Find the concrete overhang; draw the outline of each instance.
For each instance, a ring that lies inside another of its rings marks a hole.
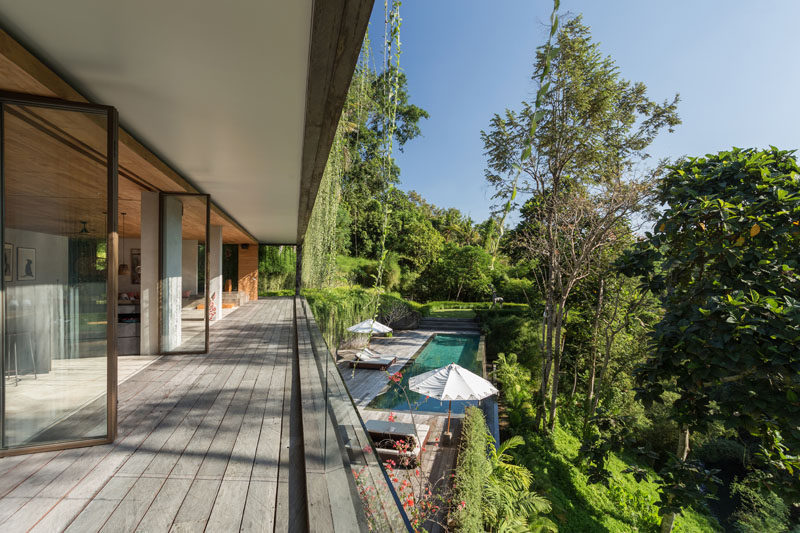
[[[172,189],[210,193],[217,217],[226,219],[251,241],[290,244],[303,239],[374,0],[213,1],[209,0],[124,2],[103,0],[72,0],[68,2],[32,2],[28,0],[0,0],[0,24],[9,33],[0,35],[0,89],[106,104],[118,108],[122,130],[120,137],[120,165],[150,167],[174,184]]]

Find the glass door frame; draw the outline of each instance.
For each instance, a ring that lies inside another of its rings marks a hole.
[[[0,458],[8,456],[66,449],[113,443],[117,433],[117,407],[118,397],[116,335],[117,330],[118,244],[117,210],[118,206],[118,158],[119,122],[117,110],[112,106],[83,102],[76,102],[48,97],[4,91],[0,91],[0,242],[5,242],[5,105],[39,107],[95,115],[105,116],[107,136],[106,154],[107,180],[107,209],[106,214],[107,248],[106,262],[107,274],[107,304],[107,346],[106,351],[107,365],[106,414],[107,418],[106,437],[85,439],[0,449]],[[2,352],[0,364],[3,374],[0,398],[0,436],[5,436],[5,363],[7,346],[6,331],[6,295],[4,278],[0,275],[0,296],[1,304],[0,329]]]
[[[167,192],[159,191],[158,265],[159,269],[158,284],[158,354],[163,355],[194,355],[205,354],[209,353],[210,335],[210,316],[209,311],[210,299],[209,290],[210,286],[209,277],[209,247],[211,204],[210,195],[202,193],[182,192]],[[163,309],[163,294],[164,267],[163,262],[164,254],[163,247],[164,241],[163,237],[164,221],[164,199],[171,196],[178,197],[201,197],[205,199],[206,210],[204,260],[205,264],[204,295],[205,302],[204,309],[204,320],[205,334],[203,350],[183,350],[165,351],[163,347],[164,316]],[[216,312],[221,312],[221,309]]]

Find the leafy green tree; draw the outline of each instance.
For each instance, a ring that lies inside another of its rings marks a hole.
[[[684,462],[689,454],[690,431],[701,430],[714,421],[761,439],[763,463],[791,479],[795,487],[800,483],[800,459],[795,455],[800,448],[800,252],[800,170],[792,153],[772,148],[763,151],[735,149],[702,158],[689,158],[672,167],[658,188],[657,200],[667,207],[652,233],[624,256],[622,264],[628,274],[641,276],[644,288],[658,295],[666,312],[652,333],[652,356],[637,370],[638,396],[647,405],[661,401],[666,391],[679,394],[671,413],[680,426],[677,459]],[[662,531],[670,531],[676,514],[687,502],[669,483],[662,487]]]
[[[386,244],[387,248],[406,258],[416,271],[420,271],[437,257],[444,241],[443,237],[434,227],[430,219],[416,204],[411,201],[410,197],[401,191],[394,189],[389,197],[390,213],[387,230]]]
[[[563,326],[571,292],[589,273],[604,248],[616,241],[615,229],[633,214],[645,208],[651,174],[635,180],[636,165],[648,157],[647,149],[658,133],[680,123],[676,110],[678,98],[658,104],[647,97],[645,84],[623,80],[613,60],[602,55],[579,16],[567,22],[558,34],[556,49],[538,51],[533,78],[544,94],[543,102],[523,103],[520,112],[507,110],[491,120],[489,131],[481,133],[489,165],[485,177],[496,190],[495,198],[514,203],[518,192],[532,196],[531,225],[518,231],[520,248],[538,267],[533,270],[545,302],[544,351],[538,422],[544,425],[549,403],[549,430],[554,427],[559,388]]]
[[[389,115],[394,113],[393,129],[393,139],[402,152],[405,143],[421,135],[419,120],[430,117],[427,111],[411,103],[405,73],[395,73],[393,66],[378,74],[369,67],[363,56],[351,86],[343,118],[347,159],[345,172],[342,181],[343,200],[350,210],[350,222],[354,225],[351,234],[350,252],[354,256],[374,256],[375,242],[379,241],[378,230],[364,232],[363,227],[372,225],[374,221],[370,220],[365,223],[361,219],[374,217],[372,202],[391,185],[398,183],[400,170],[393,158],[386,159],[384,145],[387,125],[391,123]],[[397,87],[389,87],[396,79]],[[393,99],[387,98],[391,92]]]
[[[491,282],[490,271],[491,256],[482,248],[471,246],[459,246],[449,243],[444,246],[438,259],[427,266],[417,280],[416,293],[425,299],[434,299],[474,301],[485,299],[490,293],[489,286]]]

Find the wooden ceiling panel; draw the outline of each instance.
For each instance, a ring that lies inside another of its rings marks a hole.
[[[29,135],[27,142],[23,136],[16,141],[18,152],[26,143],[42,141],[49,151],[29,143],[30,151],[47,161],[52,172],[47,185],[49,191],[55,187],[73,190],[77,196],[87,191],[80,191],[75,185],[81,182],[63,184],[58,181],[78,170],[74,167],[82,156],[86,161],[89,168],[93,159],[105,157],[105,132],[104,119],[98,116],[40,108],[24,107],[17,110],[38,127],[47,129],[51,133],[61,131],[61,141],[76,144],[84,153],[79,156],[77,151],[44,140],[45,134],[37,136],[30,130],[18,130]],[[192,185],[127,132],[120,127],[119,138],[119,212],[126,211],[126,236],[139,236],[140,194],[142,190],[170,192],[198,192]],[[0,30],[0,90],[52,97],[78,102],[87,102],[85,98],[6,33]],[[252,235],[227,214],[212,202],[211,224],[223,226],[223,241],[230,243],[257,243]],[[86,199],[81,200],[76,196],[66,205],[51,204],[53,210],[64,209],[76,215],[91,206]],[[72,214],[61,221],[26,223],[44,229],[49,228],[60,234],[67,231]],[[68,173],[58,169],[57,159],[68,152],[75,152],[67,156],[72,166]],[[45,203],[20,199],[20,205],[31,206],[40,212],[44,211]],[[85,217],[102,220],[102,213],[95,210]],[[17,167],[20,176],[33,177],[23,168]]]

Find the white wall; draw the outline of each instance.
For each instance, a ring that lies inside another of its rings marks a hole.
[[[19,368],[23,371],[32,370],[30,355],[32,349],[38,372],[43,373],[49,371],[51,359],[60,359],[69,356],[64,341],[64,304],[67,296],[68,272],[68,241],[67,237],[10,228],[5,228],[5,242],[14,246],[12,257],[12,281],[5,281],[8,316],[6,324],[10,350],[13,358],[13,347],[16,343]],[[35,280],[17,280],[17,251],[19,247],[35,249]]]

